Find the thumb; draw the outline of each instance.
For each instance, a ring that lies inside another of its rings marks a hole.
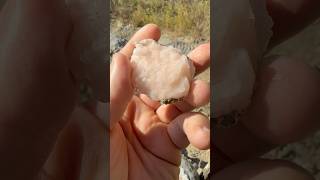
[[[199,149],[204,150],[208,149],[210,146],[210,123],[207,117],[206,117],[200,113],[190,112],[189,113],[185,113],[180,115],[171,122],[168,126],[168,133],[172,141],[179,149],[183,149],[185,148],[190,144]]]
[[[110,129],[120,120],[122,116],[126,109],[127,105],[131,99],[133,95],[133,88],[131,82],[131,65],[127,57],[120,53],[118,53],[113,56],[110,71],[110,123],[109,125]]]

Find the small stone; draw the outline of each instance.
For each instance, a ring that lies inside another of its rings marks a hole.
[[[165,104],[163,105],[170,104],[171,104],[182,101],[184,99],[180,98],[182,99],[164,99],[160,100],[160,104],[162,105]]]
[[[190,84],[194,76],[195,70],[194,66],[191,60],[178,49],[170,46],[164,46],[151,39],[146,39],[136,43],[131,59],[131,63],[133,68],[133,83],[137,93],[140,94],[144,94],[148,96],[152,99],[156,101],[161,101],[165,104],[171,103],[184,97],[189,93]]]

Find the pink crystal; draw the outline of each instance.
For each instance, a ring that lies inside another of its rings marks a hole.
[[[140,93],[145,94],[154,100],[175,99],[179,99],[184,97],[188,94],[191,82],[195,73],[195,69],[192,62],[188,58],[188,57],[182,54],[180,50],[170,46],[171,47],[164,46],[159,44],[155,41],[150,39],[146,39],[137,43],[132,55],[131,60],[132,65],[133,69],[133,80],[135,88],[139,94]]]

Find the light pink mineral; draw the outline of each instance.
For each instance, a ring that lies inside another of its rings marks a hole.
[[[136,43],[131,60],[132,65],[133,69],[133,80],[135,88],[138,93],[146,94],[148,96],[153,100],[178,99],[185,97],[188,93],[190,88],[190,84],[193,78],[195,71],[195,69],[191,60],[189,60],[187,56],[182,54],[180,50],[170,46],[171,47],[164,46],[151,39],[146,39]]]

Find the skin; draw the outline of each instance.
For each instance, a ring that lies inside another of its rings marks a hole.
[[[0,117],[0,153],[1,165],[1,179],[32,179],[39,171],[43,165],[53,146],[58,134],[67,122],[76,102],[78,87],[77,83],[73,79],[66,65],[68,61],[68,56],[65,51],[66,44],[71,30],[71,25],[61,0],[55,1],[45,1],[35,0],[25,1],[13,0],[6,3],[0,14],[0,63],[1,71],[0,84],[1,88],[0,93]]]
[[[86,162],[79,163],[84,156],[90,157],[94,155],[85,152],[96,152],[91,150],[92,144],[85,144],[97,138],[102,142],[106,130],[103,121],[104,111],[98,110],[105,105],[101,104],[97,107],[97,117],[83,108],[74,108],[76,103],[78,88],[77,83],[67,68],[68,53],[64,48],[70,34],[71,26],[69,19],[59,1],[50,2],[37,0],[24,1],[12,0],[7,3],[0,16],[0,48],[0,66],[7,71],[1,70],[1,98],[0,107],[1,111],[0,142],[1,151],[0,160],[7,163],[0,164],[1,174],[1,179],[33,179],[45,170],[48,174],[52,174],[60,179],[77,179],[81,175],[85,177],[99,176],[99,170],[89,168]],[[123,160],[110,160],[122,164],[121,169],[124,175],[132,177],[137,174],[130,173],[134,167],[127,159],[140,156],[148,159],[139,159],[136,165],[143,169],[141,175],[147,176],[153,173],[171,172],[172,177],[176,176],[177,167],[174,163],[177,156],[167,157],[160,153],[151,152],[152,148],[138,149],[147,146],[143,141],[136,142],[137,139],[150,138],[152,133],[145,137],[143,133],[140,138],[134,133],[130,133],[130,127],[138,126],[135,131],[143,129],[144,132],[154,128],[156,133],[166,129],[169,138],[159,138],[165,142],[172,141],[176,149],[169,152],[176,152],[179,148],[187,145],[189,140],[196,146],[204,148],[208,146],[207,142],[203,143],[197,139],[197,128],[182,128],[188,118],[194,119],[202,125],[207,123],[203,116],[189,113],[182,115],[180,113],[192,109],[197,102],[201,102],[206,97],[196,98],[190,97],[189,103],[183,103],[172,106],[159,106],[144,96],[129,98],[123,100],[119,100],[120,110],[114,113],[111,127],[107,127],[117,150],[110,156],[115,158],[128,157]],[[264,126],[258,128],[254,131],[255,125],[250,127],[251,122],[247,120],[248,124],[242,123],[236,129],[225,132],[216,132],[215,136],[224,140],[229,147],[221,148],[226,152],[230,149],[235,147],[235,142],[241,142],[237,147],[240,151],[228,154],[236,163],[242,155],[242,161],[265,151],[276,144],[282,144],[297,139],[297,137],[290,139],[290,133],[285,136],[281,135],[277,137],[286,137],[279,142],[271,137],[265,137],[267,133],[257,134],[259,129],[266,133]],[[313,93],[318,90],[316,78],[310,69],[304,67],[306,75],[306,80],[315,79],[310,81],[306,87],[310,86],[315,99],[319,96]],[[117,58],[124,64],[123,68],[129,68],[125,64],[130,56],[130,48],[125,48]],[[204,58],[200,58],[194,62],[199,66],[199,71],[205,68],[209,61]],[[124,112],[138,115],[130,121],[122,116]],[[292,129],[285,132],[296,132],[300,129],[294,122],[294,126],[282,127]],[[225,163],[221,169],[227,169],[232,163],[222,158]],[[303,105],[307,107],[317,107],[317,101]],[[267,99],[256,95],[257,107],[262,100]],[[194,51],[200,52],[209,45],[202,45]],[[285,65],[294,66],[291,60],[283,60]],[[119,175],[119,168],[111,169],[115,176]],[[11,23],[16,21],[9,21],[10,18],[18,18],[19,24]],[[194,57],[203,57],[205,53],[195,53]],[[293,119],[309,124],[305,118]],[[280,72],[284,71],[279,64],[274,66]],[[80,173],[81,166],[90,170]],[[278,35],[279,42],[284,39],[285,35]],[[148,168],[149,164],[158,165],[157,168]],[[172,132],[169,127],[175,127],[179,130]],[[259,164],[252,162],[251,165],[256,168]],[[148,123],[137,124],[141,119]],[[281,24],[281,20],[274,19],[276,23]],[[232,145],[226,140],[233,139]],[[134,146],[140,151],[132,151]],[[124,108],[125,104],[129,104],[128,109]],[[302,131],[309,132],[311,131],[307,128]],[[288,30],[284,30],[283,34],[289,33]],[[223,164],[216,161],[217,166]],[[299,114],[293,117],[303,117]],[[129,148],[129,142],[134,144]],[[102,148],[96,145],[96,150]],[[178,116],[185,116],[178,120]],[[267,118],[263,122],[270,122]],[[246,147],[240,145],[248,143]],[[272,135],[280,133],[275,131]],[[288,109],[288,113],[294,113]],[[213,142],[219,142],[215,138]],[[259,92],[266,88],[262,87]],[[151,138],[153,141],[158,138]],[[307,1],[311,3],[317,1]],[[142,109],[146,113],[141,113]],[[291,77],[290,73],[286,73]]]
[[[160,29],[155,25],[151,24],[145,26],[136,33],[125,47],[118,54],[114,55],[112,65],[111,63],[110,84],[111,90],[110,95],[111,121],[110,125],[111,145],[110,157],[112,170],[110,171],[111,179],[173,179],[178,179],[179,166],[180,162],[180,150],[184,148],[190,143],[200,149],[207,149],[210,145],[210,127],[208,119],[204,116],[198,113],[191,113],[190,110],[208,103],[210,95],[209,85],[204,82],[196,80],[192,83],[192,87],[189,94],[182,103],[171,105],[161,105],[157,102],[153,101],[143,94],[139,97],[133,95],[133,91],[130,73],[131,69],[129,58],[131,55],[134,47],[132,43],[149,37],[157,41],[160,37]],[[199,72],[207,66],[210,58],[209,47],[208,43],[197,48],[188,55],[194,61]],[[119,142],[121,142],[123,147],[119,146]],[[197,55],[201,51],[201,56]]]
[[[70,35],[72,31],[72,23],[61,0],[54,1],[34,0],[25,1],[19,0],[10,0],[5,5],[0,14],[0,87],[0,152],[0,179],[58,179],[63,180],[82,179],[107,179],[106,171],[110,171],[111,179],[150,179],[155,177],[161,179],[177,179],[180,151],[190,143],[201,149],[207,149],[210,145],[209,121],[206,117],[198,113],[189,113],[193,108],[207,104],[210,96],[209,84],[197,80],[193,81],[190,93],[180,104],[159,106],[158,102],[152,101],[145,96],[134,96],[130,81],[131,69],[129,61],[133,48],[132,42],[146,38],[160,39],[160,29],[155,25],[151,24],[144,27],[135,34],[130,42],[117,54],[113,58],[110,74],[110,104],[92,102],[85,107],[79,107],[77,103],[79,89],[78,82],[70,70],[75,62],[72,58],[75,54],[68,48]],[[210,51],[210,44],[203,44],[188,55],[194,61],[198,73],[209,67]],[[111,113],[108,127],[106,121],[108,108]],[[110,137],[110,154],[107,153],[109,149],[106,143]],[[107,166],[107,155],[110,159],[110,167]]]
[[[211,178],[218,179],[226,179],[232,173],[238,180],[239,172],[235,169],[241,169],[241,174],[248,179],[252,180],[264,178],[257,178],[258,175],[267,179],[285,179],[282,177],[275,177],[268,173],[270,169],[265,167],[269,160],[262,160],[258,163],[249,159],[256,158],[277,146],[297,141],[309,135],[320,128],[318,108],[320,108],[320,77],[319,72],[304,64],[290,57],[271,57],[269,61],[261,66],[258,72],[257,79],[257,88],[254,94],[251,104],[246,113],[237,126],[227,129],[216,128],[213,138],[213,146],[217,148],[216,155],[213,159],[216,176]],[[274,21],[274,25],[273,29],[274,35],[270,43],[271,48],[295,34],[319,17],[319,1],[313,0],[298,0],[294,1],[280,0],[268,0],[267,3],[269,12]],[[289,165],[291,170],[295,173],[302,174],[299,179],[312,179],[308,173],[304,171],[297,170],[294,165]],[[283,171],[282,165],[272,161],[273,166],[276,171],[283,172],[286,178],[290,177],[291,172]],[[260,171],[251,171],[253,167],[263,169]]]

